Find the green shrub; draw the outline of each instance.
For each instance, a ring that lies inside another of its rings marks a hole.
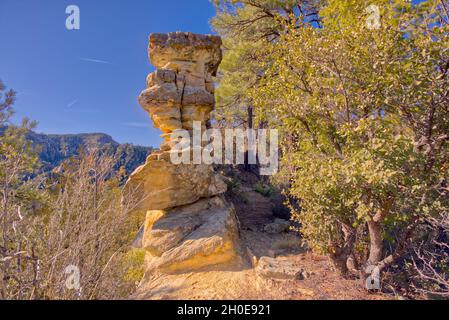
[[[429,0],[416,5],[404,0],[350,1],[329,0],[321,10],[322,28],[296,27],[302,22],[295,20],[286,30],[279,40],[264,48],[261,57],[268,51],[272,59],[262,67],[266,71],[259,85],[254,87],[251,97],[256,107],[257,120],[265,122],[270,128],[279,128],[282,151],[281,167],[289,173],[290,195],[301,200],[302,211],[294,213],[293,218],[300,223],[303,235],[313,249],[330,254],[344,273],[346,268],[346,259],[361,252],[357,258],[360,266],[367,264],[376,265],[383,269],[413,248],[416,225],[442,212],[449,212],[449,200],[446,187],[449,178],[449,115],[447,90],[449,83],[447,58],[449,26],[437,17],[446,15],[439,1]],[[370,28],[367,20],[372,18],[366,10],[369,5],[376,5],[379,10],[379,28]],[[265,193],[266,189],[258,187],[259,191]]]
[[[269,197],[273,195],[274,193],[274,189],[270,186],[260,183],[259,183],[255,185],[254,190],[256,192],[264,196],[265,197]]]

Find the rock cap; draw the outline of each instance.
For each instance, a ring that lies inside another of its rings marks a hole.
[[[172,32],[170,33],[152,33],[149,38],[149,54],[151,63],[158,69],[163,68],[170,62],[175,60],[180,61],[204,63],[208,72],[214,76],[222,59],[222,53],[221,49],[222,41],[220,36],[196,34],[188,32]]]

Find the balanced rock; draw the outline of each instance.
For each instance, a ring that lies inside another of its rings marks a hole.
[[[149,114],[155,126],[161,130],[164,141],[159,150],[149,155],[145,164],[137,169],[130,177],[125,186],[125,196],[139,201],[137,208],[147,212],[146,221],[139,242],[146,251],[146,275],[156,272],[169,273],[187,272],[214,265],[230,263],[237,256],[238,230],[234,207],[220,195],[226,192],[226,185],[210,164],[176,164],[171,161],[173,153],[178,152],[174,147],[180,140],[176,135],[181,130],[192,132],[196,121],[203,131],[210,127],[210,116],[215,104],[213,78],[222,59],[221,41],[219,37],[176,32],[167,34],[151,34],[150,39],[149,51],[151,63],[158,69],[147,77],[147,88],[139,95],[139,103]],[[201,151],[203,146],[182,146],[188,152]]]
[[[147,89],[143,91],[139,97],[139,101],[143,108],[149,112],[156,127],[160,128],[164,134],[171,133],[178,129],[192,130],[192,121],[199,121],[203,123],[205,128],[215,104],[214,93],[214,87],[212,78],[215,74],[222,57],[220,37],[215,36],[176,32],[167,34],[152,34],[150,38],[149,53],[152,64],[158,69],[147,77]]]

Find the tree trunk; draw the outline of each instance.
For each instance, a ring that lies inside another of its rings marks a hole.
[[[335,266],[342,276],[346,276],[348,272],[347,262],[349,257],[352,255],[355,242],[355,233],[354,229],[347,225],[342,222],[341,226],[344,237],[344,244],[342,248],[337,248],[333,254],[331,254],[331,258]]]
[[[385,216],[389,211],[391,206],[391,202],[388,202],[382,209],[378,209],[376,213],[372,219],[367,223],[370,241],[369,255],[367,263],[364,270],[361,272],[365,274],[362,278],[365,284],[367,290],[373,290],[371,289],[380,290],[380,271],[377,265],[382,261],[383,255],[383,245],[382,226],[381,224]],[[368,283],[371,283],[372,287],[368,286]]]
[[[382,227],[381,223],[390,210],[392,202],[391,198],[384,204],[383,208],[378,209],[375,214],[373,218],[367,223],[368,227],[369,234],[370,240],[370,248],[368,261],[368,265],[374,266],[378,264],[382,260],[383,256],[383,244]]]
[[[370,248],[368,262],[369,265],[375,265],[382,260],[383,250],[383,245],[382,230],[380,222],[372,220],[368,222],[368,227],[370,239]]]
[[[253,108],[250,104],[247,109],[247,129],[253,129]],[[244,167],[245,171],[251,171],[251,164],[249,164],[249,154],[248,150],[245,151],[244,160]]]

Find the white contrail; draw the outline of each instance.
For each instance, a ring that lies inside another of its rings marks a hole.
[[[79,59],[83,61],[90,62],[104,64],[111,64],[110,62],[102,60],[89,58],[81,58]]]
[[[78,101],[78,99],[76,99],[74,100],[67,105],[67,108],[69,108],[76,104]]]

